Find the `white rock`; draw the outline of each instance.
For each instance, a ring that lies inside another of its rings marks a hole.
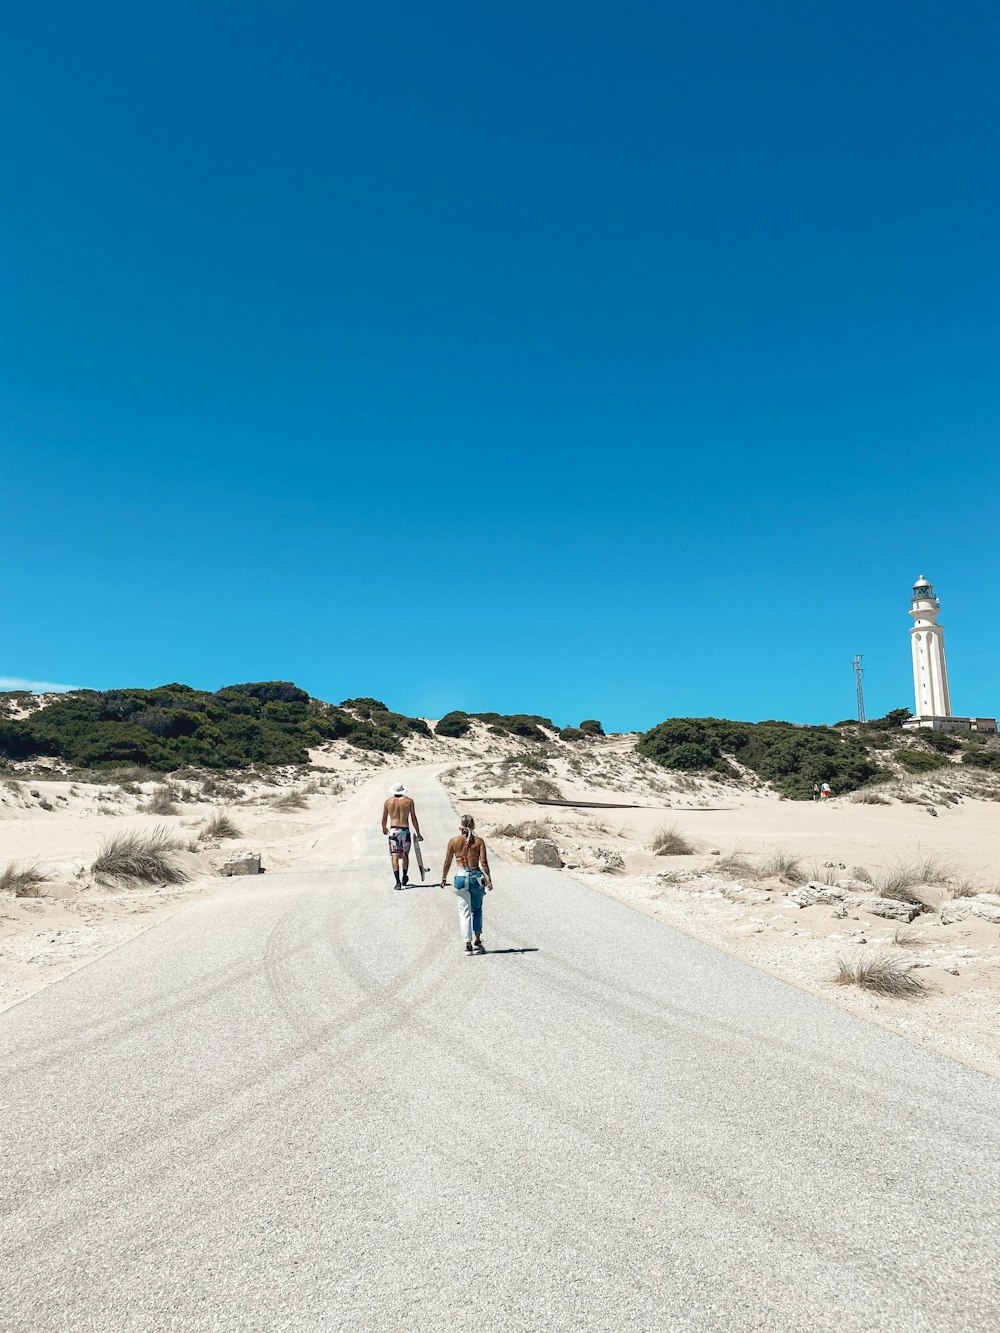
[[[525,859],[528,864],[540,865],[558,869],[562,867],[562,861],[557,846],[551,840],[542,838],[533,840],[525,845]]]
[[[263,873],[260,854],[248,854],[242,857],[229,861],[220,867],[218,872],[219,876],[232,876],[255,875]]]
[[[907,923],[913,920],[920,910],[918,905],[890,899],[873,897],[861,900],[857,905],[863,910],[883,918],[902,921]]]
[[[847,897],[845,890],[837,886],[829,885],[814,881],[810,882],[791,891],[787,896],[788,900],[801,908],[822,904],[840,903]]]
[[[612,873],[625,870],[625,863],[621,854],[616,851],[598,847],[595,852],[595,857],[603,863],[601,868],[603,872]]]
[[[836,887],[845,890],[846,892],[863,894],[871,892],[871,882],[855,877],[845,877],[837,880]]]
[[[940,913],[942,924],[951,924],[974,917],[1000,926],[1000,906],[990,902],[984,902],[980,896],[975,898],[963,898],[942,903]]]

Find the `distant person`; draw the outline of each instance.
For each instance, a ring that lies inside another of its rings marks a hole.
[[[416,839],[421,840],[418,818],[413,800],[406,792],[405,786],[400,782],[385,802],[382,815],[382,834],[388,836],[391,862],[395,880],[394,888],[398,890],[408,885],[408,869],[411,844],[410,822],[411,818]]]
[[[454,889],[458,899],[460,928],[466,955],[485,954],[486,950],[482,942],[482,913],[484,894],[492,889],[487,850],[484,840],[475,833],[475,820],[470,814],[461,818],[460,833],[448,842],[440,887],[446,887],[449,870],[454,858],[461,868],[454,881]]]
[[[821,783],[820,791],[821,799],[824,800],[828,799],[831,795],[831,790],[830,786],[827,782]]]
[[[812,789],[812,798],[813,802],[818,802],[820,799],[820,788],[818,784],[814,782]]]

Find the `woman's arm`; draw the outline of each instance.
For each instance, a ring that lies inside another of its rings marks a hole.
[[[452,863],[454,853],[453,838],[447,845],[445,858],[441,881],[441,887],[445,887],[449,870]]]
[[[487,882],[487,890],[492,891],[492,879],[488,859],[488,855],[485,841],[481,841],[480,860]]]

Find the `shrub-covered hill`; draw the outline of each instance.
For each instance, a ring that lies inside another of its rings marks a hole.
[[[445,714],[436,724],[435,733],[441,737],[460,738],[470,733],[472,720],[486,724],[490,734],[502,737],[515,737],[545,743],[549,738],[544,728],[556,735],[560,729],[551,719],[538,715],[504,715],[493,712],[467,713],[459,709]]]
[[[17,759],[53,755],[75,766],[88,768],[136,763],[164,773],[189,765],[221,769],[273,764],[306,764],[309,748],[340,737],[361,748],[393,753],[402,752],[401,738],[409,733],[429,734],[425,722],[391,712],[379,700],[349,700],[339,707],[323,703],[289,682],[258,682],[227,686],[212,693],[176,683],[146,690],[79,691],[62,696],[25,718],[0,721],[0,756]]]
[[[835,793],[843,793],[883,778],[926,773],[956,763],[1000,772],[1000,744],[996,737],[974,734],[957,735],[929,730],[903,730],[902,725],[911,713],[902,707],[862,725],[850,719],[833,727],[801,725],[777,721],[746,723],[714,718],[671,718],[642,735],[636,748],[642,753],[669,769],[714,771],[727,776],[737,776],[731,759],[771,784],[784,795],[802,800],[810,796],[814,783],[828,782]]]
[[[804,726],[778,721],[747,723],[714,718],[669,718],[641,736],[636,748],[643,754],[669,769],[710,770],[736,777],[736,772],[729,760],[734,759],[787,796],[802,799],[810,797],[814,783],[828,782],[838,792],[857,788],[882,776],[879,764],[861,740],[827,726]]]

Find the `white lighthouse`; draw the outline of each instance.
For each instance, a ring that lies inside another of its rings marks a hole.
[[[968,731],[997,732],[996,718],[953,716],[945,651],[943,627],[937,623],[941,604],[931,583],[921,574],[913,586],[910,612],[914,622],[910,630],[915,700],[914,717],[903,724],[909,728],[929,728],[946,731]]]
[[[921,574],[913,587],[910,615],[915,619],[910,632],[913,666],[916,718],[950,718],[952,711],[945,653],[943,627],[937,623],[940,603],[930,582]]]

